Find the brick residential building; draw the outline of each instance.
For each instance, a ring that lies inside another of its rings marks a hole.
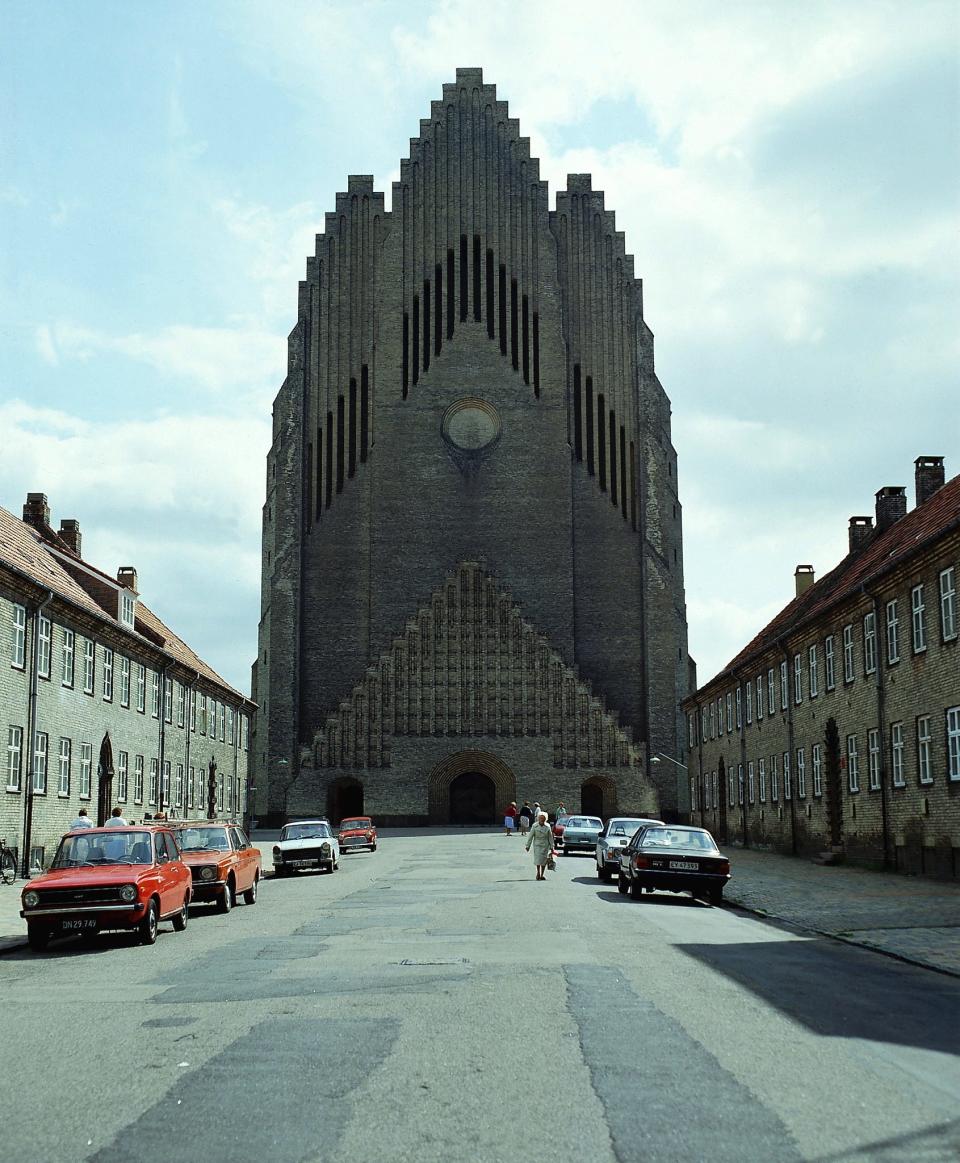
[[[142,819],[163,812],[172,817],[241,814],[245,806],[249,728],[253,704],[216,674],[139,599],[136,570],[123,566],[113,578],[82,559],[79,522],[65,519],[54,531],[45,494],[29,493],[21,521],[0,507],[0,620],[3,654],[0,658],[0,727],[6,740],[3,789],[0,793],[0,835],[17,853],[21,866],[42,864],[82,806],[94,823],[102,823],[117,804],[128,819]]]
[[[946,482],[942,457],[923,456],[915,461],[916,508],[909,512],[903,487],[885,487],[876,492],[876,514],[850,518],[848,555],[819,582],[808,565],[796,567],[796,597],[722,671],[687,700],[689,772],[694,818],[725,840],[801,854],[816,854],[945,878],[960,878],[960,607],[960,476]]]
[[[684,732],[679,702],[689,689],[680,505],[668,399],[654,371],[653,338],[643,319],[642,288],[611,211],[587,174],[572,175],[550,211],[546,185],[514,118],[478,69],[460,69],[422,123],[393,187],[391,210],[369,176],[351,176],[307,263],[284,383],[275,401],[263,529],[262,617],[252,696],[259,704],[254,748],[260,813],[277,822],[290,815],[367,811],[394,823],[493,821],[508,801],[527,797],[592,812],[685,810],[686,783],[648,765],[651,753],[676,753]]]

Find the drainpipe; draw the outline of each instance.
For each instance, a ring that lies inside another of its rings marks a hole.
[[[885,694],[883,654],[881,647],[880,624],[878,602],[876,595],[868,592],[864,586],[860,586],[863,596],[870,599],[874,618],[874,626],[876,662],[877,717],[880,744],[879,757],[879,769],[883,864],[885,870],[891,867],[889,835],[889,825],[885,762],[886,744],[885,721]]]
[[[197,670],[193,681],[188,689],[187,704],[185,714],[185,732],[186,736],[185,753],[185,769],[186,779],[190,782],[189,787],[185,789],[184,801],[184,812],[187,813],[187,806],[194,793],[194,781],[190,773],[190,761],[192,737],[191,722],[191,709],[194,705],[194,700],[196,696],[196,684],[199,679],[200,672]]]
[[[797,788],[796,772],[794,765],[796,752],[795,745],[795,734],[794,715],[795,695],[788,691],[787,708],[788,753],[790,758],[791,772],[790,796],[791,854],[797,856],[797,849],[795,807]],[[785,641],[781,643],[781,649],[787,665],[788,682],[791,671],[790,664],[790,654]]]
[[[166,678],[170,663],[165,663],[160,673],[160,695],[158,737],[158,805],[155,813],[162,816],[164,812],[164,766],[165,744],[165,722],[167,706],[166,687]]]
[[[42,612],[55,596],[52,590],[48,590],[46,598],[35,608],[32,619],[30,678],[28,692],[27,735],[28,757],[24,806],[23,839],[21,855],[21,876],[25,879],[29,878],[32,834],[34,788],[34,769],[37,722],[39,641],[38,643],[39,621]],[[47,775],[49,784],[49,745],[47,759]]]

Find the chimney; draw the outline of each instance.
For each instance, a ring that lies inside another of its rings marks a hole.
[[[876,501],[876,525],[878,532],[884,531],[905,515],[907,505],[905,488],[898,486],[887,486],[877,491],[875,495]]]
[[[795,596],[798,598],[815,583],[815,575],[813,566],[809,564],[798,564],[795,571]]]
[[[849,521],[849,552],[853,553],[869,541],[873,533],[873,518],[869,516],[852,516]]]
[[[81,557],[81,533],[79,523],[76,519],[63,519],[60,523],[60,528],[59,533],[60,537],[77,557]]]
[[[134,593],[138,593],[137,584],[138,581],[136,568],[129,566],[118,568],[117,577],[117,582],[122,586],[130,590]]]
[[[50,511],[47,501],[47,495],[40,493],[28,493],[26,502],[23,508],[23,522],[40,530],[50,526]]]
[[[937,456],[920,456],[915,461],[915,506],[920,506],[936,491],[944,485],[945,481],[944,458]]]

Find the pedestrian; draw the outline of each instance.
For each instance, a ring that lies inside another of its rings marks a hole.
[[[77,817],[69,824],[69,831],[74,831],[80,829],[93,827],[92,822],[89,818],[86,808],[80,808]]]
[[[561,824],[565,821],[568,815],[564,802],[560,800],[556,813],[556,823]]]
[[[523,804],[519,812],[519,823],[520,833],[526,835],[530,828],[533,818],[533,812],[528,800],[524,800]]]
[[[526,844],[526,850],[530,851],[532,846],[534,859],[536,867],[536,880],[545,880],[545,870],[552,854],[554,838],[552,830],[547,823],[546,813],[542,811],[538,814],[536,822],[531,829]]]
[[[112,811],[111,816],[106,822],[104,827],[127,827],[128,825],[122,814],[122,809],[117,805]]]
[[[515,821],[517,810],[516,802],[512,801],[505,811],[504,820],[505,834],[510,835],[514,834]]]

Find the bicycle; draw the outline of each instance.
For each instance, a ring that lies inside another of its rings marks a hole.
[[[4,884],[12,884],[17,878],[17,861],[16,856],[13,850],[7,847],[5,837],[0,837],[0,878]]]

